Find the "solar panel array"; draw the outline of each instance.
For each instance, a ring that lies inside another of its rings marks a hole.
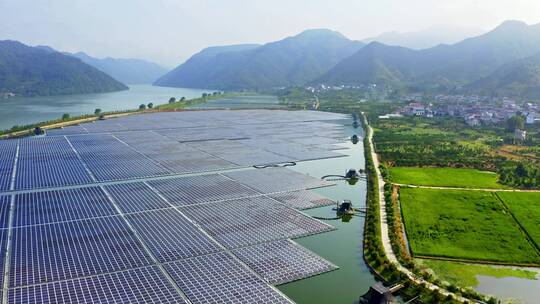
[[[151,266],[107,274],[103,275],[30,286],[9,290],[9,304],[23,303],[32,304],[56,304],[79,303],[83,304],[104,303],[112,303],[116,304],[127,303],[149,303],[182,304],[186,303],[174,287],[159,270],[156,266]]]
[[[218,203],[187,206],[180,209],[225,247],[231,249],[279,239],[300,237],[329,231],[334,229],[333,227],[321,222],[283,205],[267,197],[263,196],[226,201]]]
[[[277,193],[273,194],[269,196],[293,208],[301,210],[323,207],[324,206],[334,205],[336,203],[329,199],[315,193],[311,191],[301,190],[300,191]]]
[[[337,269],[338,267],[325,260],[306,249],[289,240],[280,240],[278,241],[265,243],[249,247],[242,248],[234,251],[236,256],[270,283],[276,285],[287,283]]]
[[[244,111],[209,111],[134,115],[50,131],[48,136],[15,140],[0,141],[0,268],[6,276],[0,274],[2,303],[291,303],[288,299],[272,285],[335,269],[330,263],[287,240],[335,229],[296,210],[330,204],[328,200],[305,190],[332,184],[284,168],[248,169],[244,168],[257,164],[342,156],[332,151],[343,139],[342,127],[329,120],[344,119],[342,115],[329,113],[248,110]],[[221,173],[208,173],[215,170],[225,171]]]
[[[264,169],[254,169],[230,172],[223,174],[254,189],[263,193],[270,193],[308,189],[335,185],[334,183],[321,180],[321,179],[308,176],[292,170],[284,168],[268,168]]]
[[[197,257],[165,265],[165,269],[170,273],[174,280],[185,293],[190,301],[195,304],[230,303],[263,303],[268,304],[291,303],[274,289],[273,289],[244,267],[230,255],[223,253],[217,253],[215,254]]]

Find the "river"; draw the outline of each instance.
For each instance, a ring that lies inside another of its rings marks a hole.
[[[64,113],[68,113],[72,116],[86,114],[92,114],[97,107],[105,111],[113,111],[135,109],[142,103],[147,104],[153,101],[154,105],[167,103],[170,97],[174,97],[178,98],[185,97],[189,99],[199,97],[205,92],[212,92],[209,90],[177,88],[160,87],[149,85],[129,85],[130,90],[109,93],[97,94],[66,95],[58,96],[0,98],[0,130],[8,129],[15,125],[25,125],[60,118]]]

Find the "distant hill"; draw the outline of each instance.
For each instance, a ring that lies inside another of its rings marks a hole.
[[[314,83],[345,84],[397,84],[406,86],[427,89],[452,90],[461,88],[473,82],[489,76],[502,66],[513,61],[525,58],[540,52],[540,25],[529,26],[522,22],[516,21],[507,21],[492,31],[480,36],[468,39],[452,45],[443,45],[423,50],[415,50],[393,46],[389,46],[374,42],[360,50],[317,79]]]
[[[168,70],[154,63],[139,59],[106,58],[102,59],[92,57],[83,52],[79,52],[71,55],[96,68],[106,73],[122,83],[129,84],[151,84],[166,73]]]
[[[473,92],[478,92],[484,95],[513,96],[518,96],[524,98],[540,99],[540,53],[533,56],[506,64],[499,68],[489,76],[479,80],[467,86],[467,89]]]
[[[304,84],[323,74],[343,59],[351,55],[362,47],[364,43],[349,40],[340,33],[324,29],[305,31],[295,36],[260,46],[254,45],[232,46],[221,48],[206,49],[195,55],[186,62],[156,81],[157,86],[189,87],[232,90],[237,89],[259,89]]]
[[[453,44],[461,41],[467,38],[474,37],[484,33],[483,30],[476,28],[470,28],[454,26],[440,26],[414,32],[398,32],[394,31],[381,34],[377,36],[362,40],[362,42],[368,44],[372,42],[379,42],[383,44],[394,46],[399,46],[419,50],[434,47],[440,44]]]
[[[0,41],[0,93],[11,92],[18,95],[33,96],[93,93],[98,93],[116,91],[128,89],[126,86],[104,73],[74,57],[69,56],[40,47],[30,47],[15,41]]]

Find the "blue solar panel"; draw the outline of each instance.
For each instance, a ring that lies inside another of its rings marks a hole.
[[[123,219],[119,217],[106,217],[96,219],[20,228],[13,228],[12,251],[10,269],[10,286],[21,286],[112,272],[132,268],[149,265],[152,261]]]
[[[113,215],[118,213],[101,188],[95,187],[74,189],[49,191],[20,194],[16,195],[15,206],[14,226],[23,226],[66,221]]]
[[[231,249],[279,239],[299,237],[333,230],[333,227],[314,219],[269,198],[261,196],[207,204],[186,206],[181,208],[183,213],[198,224],[210,235],[227,248]]]
[[[14,140],[0,140],[0,191],[10,190],[11,181],[14,163],[16,157],[16,153],[18,141]]]
[[[171,206],[150,188],[145,184],[141,182],[130,183],[110,185],[105,187],[105,188],[111,195],[116,203],[124,213],[128,213],[159,209],[171,207]]]
[[[92,182],[91,176],[88,173],[67,140],[63,137],[45,137],[22,140],[20,142],[19,158],[17,166],[15,189],[30,189],[59,186],[74,185],[83,184]]]
[[[220,249],[213,241],[194,225],[186,219],[175,209],[165,209],[161,210],[148,212],[128,215],[127,218],[133,225],[143,240],[151,250],[156,258],[161,262],[171,261],[210,253],[219,251]]]
[[[11,197],[9,196],[4,195],[0,196],[0,228],[8,228],[8,222],[11,199]]]
[[[217,253],[174,262],[164,265],[166,270],[192,303],[196,304],[231,303],[263,303],[268,304],[291,303],[288,299],[265,283],[228,254],[224,253]]]
[[[1,270],[0,281],[0,286],[4,287],[3,286],[4,282],[4,278],[3,271],[5,267],[4,263],[7,250],[7,243],[8,231],[7,229],[4,229],[0,230],[0,265],[2,272]]]
[[[152,266],[108,274],[84,278],[18,288],[9,290],[8,303],[13,304],[23,303],[28,304],[80,304],[111,303],[115,304],[126,303],[183,304],[185,302],[177,291],[156,266]]]
[[[163,175],[170,174],[170,172],[157,164],[143,155],[138,153],[128,146],[122,143],[112,136],[104,134],[102,135],[94,135],[70,136],[69,139],[85,163],[99,181],[103,181],[127,179]]]
[[[250,196],[258,195],[258,193],[239,183],[231,180],[219,174],[210,174],[208,175],[193,176],[150,181],[149,184],[156,189],[170,202],[178,206],[214,201],[231,199]]]

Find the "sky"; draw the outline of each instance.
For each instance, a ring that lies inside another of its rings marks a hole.
[[[248,43],[263,43],[282,39],[310,28],[329,28],[340,32],[350,38],[359,40],[390,31],[411,32],[443,26],[471,28],[489,30],[506,20],[521,20],[531,24],[540,23],[540,1],[534,0],[328,0],[0,0],[0,40],[10,39],[17,40],[29,45],[48,45],[58,50],[72,52],[83,51],[95,57],[137,58],[149,60],[170,68],[180,64],[195,53],[208,46]]]

